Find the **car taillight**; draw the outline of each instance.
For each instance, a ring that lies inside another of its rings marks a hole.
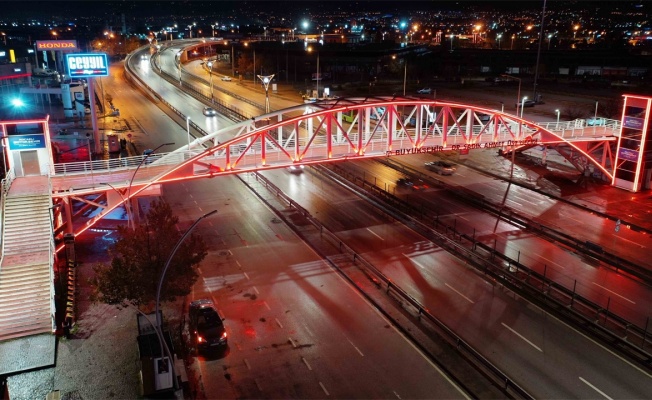
[[[227,335],[226,331],[222,334],[221,339],[226,339]]]
[[[206,340],[201,336],[197,336],[197,342],[200,343],[206,342]]]

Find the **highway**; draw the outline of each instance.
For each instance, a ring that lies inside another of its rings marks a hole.
[[[461,393],[375,312],[354,291],[301,242],[231,176],[213,180],[192,181],[164,186],[164,195],[185,221],[191,221],[211,208],[219,208],[220,223],[202,231],[213,251],[202,266],[202,277],[192,297],[213,296],[227,317],[231,346],[225,358],[199,360],[197,368],[200,376],[228,376],[231,397],[256,397],[264,393],[266,397],[391,397],[461,397]],[[537,397],[578,398],[643,398],[652,391],[649,376],[511,293],[487,283],[452,256],[400,224],[393,223],[353,195],[309,172],[297,176],[279,169],[265,174],[355,249],[369,259],[456,330]],[[616,295],[611,305],[644,319],[650,293],[630,283],[610,287],[609,271],[597,270],[577,257],[535,238],[513,232],[515,228],[461,204],[434,187],[420,194],[446,218],[458,218],[459,229],[475,229],[489,240],[501,239],[503,251],[520,252],[536,267],[546,266],[562,280],[571,280],[586,274],[585,294],[602,291],[590,282],[599,282],[606,291],[636,298],[637,308]],[[138,110],[136,119],[143,130],[136,143],[146,148],[168,139],[183,144],[187,136],[185,130],[162,117],[168,114],[143,100],[138,93],[125,89],[114,100],[120,109]],[[522,209],[525,202],[528,213],[555,222],[576,214],[546,199],[534,198],[531,192],[512,188],[505,204]],[[192,97],[180,93],[158,78],[166,100],[210,129],[211,120],[194,115],[204,107]],[[480,174],[460,168],[452,181],[497,199],[506,193],[500,182],[490,186]],[[369,160],[348,167],[357,172],[374,173],[389,189],[401,174]],[[206,393],[224,390],[223,381],[203,380]],[[421,168],[424,160],[416,158],[412,167]],[[149,76],[148,84],[157,80],[157,76]],[[218,123],[232,123],[217,116]],[[414,197],[413,192],[397,194]],[[246,88],[237,88],[245,95]]]
[[[465,394],[327,265],[284,226],[273,222],[275,216],[254,197],[246,193],[235,177],[224,177],[214,180],[198,180],[165,185],[162,192],[185,226],[210,209],[218,209],[218,219],[197,228],[212,250],[200,267],[202,275],[188,301],[206,296],[214,298],[225,317],[230,344],[227,356],[206,359],[200,356],[190,369],[202,380],[202,391],[206,397],[239,398],[243,397],[300,398],[331,396],[341,398],[383,398],[387,397],[426,398],[435,393],[443,398],[467,398]],[[186,131],[178,126],[174,127],[168,111],[163,111],[119,78],[123,75],[119,73],[106,88],[127,120],[138,120],[143,132],[134,134],[134,143],[145,148],[155,146],[160,139],[184,143]],[[188,106],[189,100],[180,95],[180,106]],[[190,108],[201,108],[196,101]]]

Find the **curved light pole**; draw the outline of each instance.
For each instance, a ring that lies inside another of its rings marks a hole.
[[[178,241],[169,256],[160,277],[157,289],[155,307],[156,325],[156,329],[158,332],[161,355],[162,357],[164,353],[164,348],[170,363],[170,368],[174,381],[174,385],[176,389],[176,376],[172,356],[166,342],[160,340],[163,336],[161,325],[161,320],[159,312],[160,304],[160,295],[164,279],[167,271],[175,254],[183,242],[199,222],[204,219],[218,212],[214,210],[205,214],[197,219],[186,231]]]
[[[520,117],[522,120],[523,116],[523,110],[525,101],[528,99],[528,96],[525,96],[522,98],[521,105]]]
[[[516,114],[518,117],[519,107],[520,98],[521,88],[521,78],[515,77],[511,75],[503,74],[501,74],[501,77],[504,77],[510,79],[517,80],[518,82],[517,102],[516,103]]]
[[[560,111],[561,110],[557,109],[555,111],[557,119],[556,122],[556,130],[559,130],[560,115]]]
[[[126,206],[130,209],[129,215],[133,216],[133,210],[131,210],[131,202],[130,204],[131,196],[131,188],[135,177],[139,169],[143,164],[145,160],[149,158],[155,151],[164,146],[169,145],[175,145],[174,141],[169,143],[165,143],[160,145],[150,152],[143,157],[140,162],[133,174],[130,180],[128,185],[126,202],[127,202]],[[131,225],[131,229],[135,231],[135,221],[132,221]]]

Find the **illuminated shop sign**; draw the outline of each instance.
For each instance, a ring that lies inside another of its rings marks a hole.
[[[627,128],[638,129],[638,130],[643,129],[643,124],[644,120],[642,118],[638,118],[629,116],[625,116],[623,123],[623,126]]]
[[[8,135],[9,147],[10,150],[25,150],[32,149],[45,148],[45,136],[42,134],[33,134],[29,135]]]
[[[76,40],[49,40],[45,41],[36,41],[37,50],[77,50],[77,44]]]
[[[108,76],[108,64],[107,55],[104,53],[90,53],[88,54],[65,54],[65,61],[68,71],[68,75],[72,78],[97,77],[100,76]]]
[[[636,162],[638,161],[639,153],[638,151],[625,148],[621,147],[619,150],[618,155],[619,159]]]

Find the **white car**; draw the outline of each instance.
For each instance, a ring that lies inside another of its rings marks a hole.
[[[418,89],[417,93],[422,94],[430,94],[432,93],[432,89],[430,88],[423,88],[419,90]]]
[[[229,76],[224,76],[220,78],[222,79],[220,80],[225,81],[232,81],[232,78]]]
[[[443,161],[436,161],[430,162],[425,163],[425,167],[429,170],[437,173],[441,175],[452,175],[456,169],[454,165],[450,163]]]
[[[217,111],[214,109],[210,107],[204,107],[203,112],[204,115],[207,116],[215,116],[217,115]]]

